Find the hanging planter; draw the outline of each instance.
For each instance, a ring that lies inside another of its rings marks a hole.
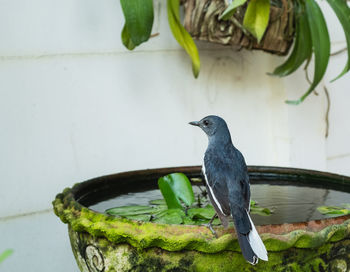
[[[244,16],[247,10],[247,5],[243,5],[237,8],[234,14],[227,17],[227,20],[221,19],[227,7],[224,1],[200,0],[187,0],[184,4],[184,9],[185,13],[184,20],[184,26],[193,38],[200,40],[226,45],[232,45],[241,48],[262,50],[268,52],[279,55],[286,55],[294,39],[294,19],[293,2],[290,0],[285,0],[280,2],[276,5],[267,6],[265,20],[267,21],[266,30],[262,30],[261,38],[260,42],[254,37],[244,25]]]
[[[290,104],[299,104],[314,91],[324,77],[330,57],[330,40],[327,25],[322,12],[315,0],[211,0],[183,0],[180,4],[180,0],[167,0],[167,9],[169,25],[174,37],[191,58],[193,74],[198,77],[200,69],[200,60],[197,48],[192,38],[227,45],[233,45],[249,49],[257,49],[279,55],[287,55],[294,41],[293,49],[286,61],[269,74],[281,77],[287,76],[296,71],[305,62],[307,67],[312,57],[314,58],[314,75],[309,87],[300,99],[286,102]],[[122,33],[122,42],[130,51],[150,38],[153,22],[153,0],[120,0],[125,18],[125,23]],[[348,57],[350,54],[350,9],[346,0],[327,0],[340,22],[346,37]],[[348,58],[344,68],[333,81],[338,79],[350,70],[350,57]],[[184,23],[181,22],[179,9],[182,2],[185,10]]]

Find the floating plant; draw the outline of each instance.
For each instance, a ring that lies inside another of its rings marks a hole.
[[[149,206],[136,205],[115,207],[106,210],[106,213],[110,215],[123,217],[134,220],[168,224],[177,224],[196,225],[207,224],[214,215],[215,211],[212,205],[210,204],[205,190],[201,188],[201,192],[196,195],[194,194],[190,180],[182,173],[172,173],[158,179],[158,185],[164,199],[158,199],[149,201]],[[251,213],[266,216],[270,215],[272,212],[270,209],[258,206],[256,202],[252,200],[251,203]],[[220,225],[219,219],[215,219],[212,225]],[[195,182],[200,182],[201,180],[196,179]]]
[[[342,204],[338,206],[321,206],[317,208],[318,211],[323,214],[332,215],[338,215],[336,216],[343,215],[349,215],[350,213],[350,203],[346,203],[348,204]]]

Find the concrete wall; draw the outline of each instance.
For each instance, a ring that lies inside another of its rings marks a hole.
[[[202,68],[198,79],[193,78],[189,59],[173,38],[168,28],[164,1],[155,0],[156,14],[153,32],[161,34],[132,52],[126,51],[119,40],[123,19],[118,1],[74,0],[49,1],[45,0],[0,0],[0,31],[2,39],[0,45],[0,122],[1,126],[0,165],[1,182],[0,199],[0,250],[14,248],[14,255],[1,265],[4,271],[22,271],[29,267],[34,271],[77,271],[66,233],[66,227],[52,214],[51,203],[57,193],[77,182],[101,175],[127,170],[180,165],[201,165],[207,139],[202,132],[188,125],[188,121],[197,120],[209,114],[221,115],[227,120],[235,143],[245,156],[248,164],[287,166],[326,170],[350,175],[350,146],[348,142],[350,134],[348,98],[349,75],[331,85],[327,82],[341,71],[346,58],[346,53],[332,57],[331,65],[325,81],[331,97],[331,110],[329,116],[329,137],[325,139],[327,102],[322,86],[318,88],[318,96],[313,95],[298,107],[288,106],[282,101],[298,98],[308,86],[302,70],[283,80],[265,75],[281,62],[281,58],[260,52],[236,51],[230,48],[199,43]],[[329,18],[334,50],[345,45],[343,34],[337,30],[334,16],[322,2]]]

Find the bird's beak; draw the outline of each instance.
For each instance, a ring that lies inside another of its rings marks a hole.
[[[191,125],[196,126],[200,126],[200,123],[197,121],[193,121],[188,123]]]

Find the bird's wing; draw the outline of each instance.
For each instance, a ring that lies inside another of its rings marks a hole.
[[[216,165],[217,160],[214,160],[206,156],[203,166],[203,172],[206,182],[208,188],[208,192],[211,197],[214,206],[216,205],[219,209],[223,215],[227,216],[231,214],[230,209],[229,203],[227,183],[226,182],[225,177],[220,169],[220,166]]]
[[[250,185],[248,172],[246,164],[243,156],[239,150],[235,149],[233,151],[233,155],[235,162],[233,166],[232,164],[233,170],[233,182],[238,183],[239,183],[241,192],[242,198],[241,200],[244,205],[245,208],[248,212],[250,209]]]
[[[228,150],[228,154],[224,158],[224,154],[206,153],[203,166],[203,170],[209,190],[210,195],[211,194],[215,204],[219,207],[222,212],[226,216],[232,214],[233,204],[237,219],[241,217],[241,221],[247,223],[242,226],[242,230],[244,233],[248,233],[251,226],[248,218],[246,215],[249,210],[250,196],[249,178],[247,172],[247,168],[243,156],[238,150],[233,148],[232,151]]]
[[[240,233],[245,234],[249,233],[252,228],[248,215],[250,203],[250,192],[249,177],[247,171],[247,167],[245,163],[244,159],[242,155],[237,149],[233,148],[231,152],[232,163],[230,164],[229,171],[229,176],[227,180],[229,202],[231,213],[234,219],[235,223],[237,229]]]

